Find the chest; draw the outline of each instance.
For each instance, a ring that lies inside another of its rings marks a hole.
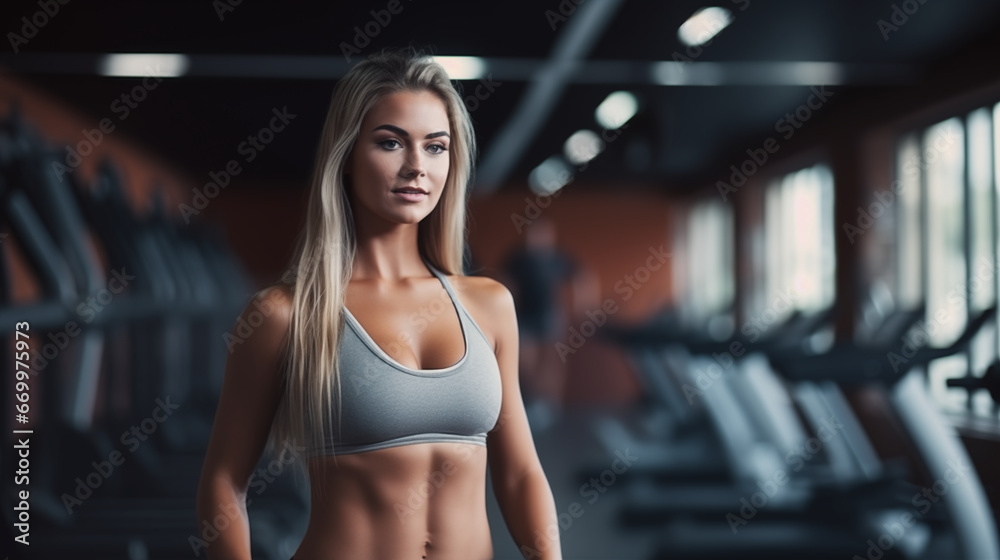
[[[345,298],[345,304],[355,326],[360,328],[362,337],[367,337],[393,361],[407,368],[419,370],[447,368],[459,362],[465,354],[468,336],[458,307],[447,290],[437,280],[412,283],[392,289],[356,283],[349,286]]]

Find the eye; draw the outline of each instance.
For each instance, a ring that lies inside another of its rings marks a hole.
[[[382,147],[390,150],[394,148],[387,146],[385,145],[388,144],[394,144],[401,145],[397,140],[393,139],[387,139],[376,143],[378,144],[376,145],[382,146]]]
[[[433,151],[431,152],[434,154],[439,154],[443,153],[447,151],[447,149],[444,145],[440,144],[434,144],[428,147],[428,149],[433,148],[440,148],[439,150]]]

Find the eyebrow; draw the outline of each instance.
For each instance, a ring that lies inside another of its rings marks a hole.
[[[396,133],[404,137],[409,138],[409,133],[403,129],[393,125],[387,124],[383,124],[373,129],[372,132],[379,130],[388,130]],[[424,139],[431,139],[439,137],[451,137],[446,131],[440,131],[426,135]]]

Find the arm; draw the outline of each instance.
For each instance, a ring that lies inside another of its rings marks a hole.
[[[290,298],[287,293],[276,287],[259,292],[243,311],[229,341],[231,349],[227,360],[224,381],[197,492],[197,537],[202,540],[191,542],[200,554],[202,546],[210,559],[251,559],[249,524],[246,508],[247,487],[253,470],[262,453],[273,417],[283,392],[279,365],[290,316]],[[251,328],[250,314],[264,314],[271,311],[257,328]],[[248,335],[239,325],[251,331]]]
[[[521,553],[527,558],[543,560],[562,560],[556,509],[551,490],[538,458],[525,412],[518,379],[518,333],[513,299],[509,291],[498,283],[491,287],[494,292],[490,298],[491,315],[497,319],[496,354],[502,378],[502,403],[499,423],[489,434],[487,441],[491,483],[506,524]]]

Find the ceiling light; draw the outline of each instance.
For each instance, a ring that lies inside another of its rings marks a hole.
[[[595,117],[598,123],[606,129],[612,130],[619,128],[623,125],[636,114],[638,106],[636,98],[632,93],[625,91],[618,91],[609,95],[598,107],[595,112]]]
[[[98,64],[98,70],[101,75],[121,77],[146,77],[150,76],[163,77],[178,77],[186,73],[189,66],[189,61],[187,55],[179,54],[148,53],[144,54],[108,54],[101,58]]]
[[[604,150],[605,144],[597,134],[590,130],[579,130],[569,137],[564,144],[564,155],[571,164],[578,165],[585,163],[591,160]]]
[[[551,195],[560,189],[571,181],[573,177],[572,172],[563,160],[557,156],[551,156],[536,167],[529,175],[528,179],[531,190],[537,194],[546,195]]]
[[[478,57],[462,56],[438,56],[433,58],[434,61],[444,67],[450,78],[454,80],[473,80],[478,79],[484,76],[486,65],[482,58]]]
[[[681,25],[678,31],[678,37],[686,46],[697,46],[705,44],[709,41],[732,22],[732,16],[729,10],[719,7],[706,7],[697,11]]]

